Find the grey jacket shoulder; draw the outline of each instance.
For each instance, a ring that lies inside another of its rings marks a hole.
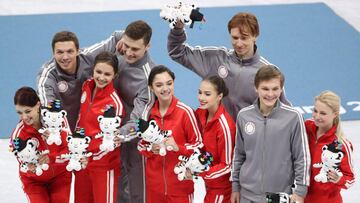
[[[119,61],[119,73],[118,77],[114,80],[114,86],[124,103],[126,114],[125,118],[122,120],[126,123],[120,128],[120,133],[124,135],[128,134],[131,128],[134,128],[136,120],[140,118],[146,119],[149,112],[154,101],[153,95],[150,90],[147,84],[149,74],[151,70],[155,65],[155,64],[150,57],[150,53],[146,52],[145,56],[134,64],[129,64],[124,60],[122,56],[118,55]]]

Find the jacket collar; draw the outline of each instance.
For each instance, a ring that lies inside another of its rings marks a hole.
[[[231,57],[233,61],[242,65],[248,66],[252,65],[256,63],[260,60],[260,55],[257,49],[257,47],[258,46],[254,45],[254,52],[255,52],[253,56],[251,58],[247,59],[242,59],[238,57],[235,51],[236,50],[232,50]]]
[[[75,78],[79,77],[78,73],[80,62],[80,58],[81,57],[77,56],[76,61],[76,69],[74,74],[69,74],[64,71],[56,61],[55,58],[53,58],[54,62],[56,65],[56,70],[58,75],[62,78],[67,81],[70,80],[77,79]],[[79,74],[81,74],[80,72]]]
[[[129,66],[134,67],[138,67],[143,65],[149,61],[150,61],[150,57],[148,51],[146,51],[143,57],[137,61],[131,64],[128,64]]]
[[[268,116],[265,116],[269,118],[270,117],[280,108],[281,102],[279,100],[278,98],[275,105]],[[260,101],[258,97],[253,104],[255,108],[256,111],[263,117],[264,117],[260,110]]]
[[[25,122],[21,121],[22,122],[24,126],[23,131],[28,134],[30,135],[39,134],[37,129],[36,129],[30,125],[27,125]]]
[[[206,125],[206,121],[208,116],[208,110],[206,109],[200,109],[196,110],[199,112],[199,120],[204,129],[205,125],[206,126],[212,125],[215,121],[219,119],[221,115],[225,112],[225,108],[223,104],[221,102],[220,104],[212,119]]]
[[[170,105],[166,113],[163,117],[160,115],[159,106],[159,102],[157,98],[155,102],[155,103],[152,109],[152,115],[159,118],[164,118],[172,114],[172,113],[175,109],[178,102],[178,99],[174,96],[172,96],[172,100]]]
[[[111,81],[108,85],[101,89],[98,89],[95,94],[97,94],[93,97],[97,99],[102,99],[106,97],[114,91],[113,85],[113,81]],[[94,79],[90,79],[89,82],[89,84],[87,88],[90,88],[86,91],[89,91],[92,96],[93,90],[94,90],[96,85]]]
[[[336,135],[336,127],[335,125],[333,126],[318,139],[317,138],[316,132],[317,132],[318,127],[316,126],[314,121],[312,120],[310,128],[311,128],[311,132],[314,132],[312,133],[312,137],[314,140],[318,140],[318,142],[332,142],[334,139],[334,135]]]

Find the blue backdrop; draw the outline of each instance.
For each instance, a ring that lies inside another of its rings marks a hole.
[[[227,22],[236,13],[242,11],[252,12],[258,16],[261,30],[259,39],[257,43],[260,53],[273,63],[279,66],[286,76],[286,94],[293,104],[306,118],[310,116],[314,96],[326,89],[335,90],[342,98],[343,111],[342,120],[360,119],[360,63],[358,59],[360,51],[360,34],[324,4],[320,3],[314,4],[304,4],[206,8],[200,9],[205,15],[207,22],[200,27],[198,23],[194,29],[188,29],[188,43],[192,45],[200,45],[231,46],[227,31]],[[173,69],[177,77],[175,90],[176,96],[194,108],[198,107],[196,97],[200,78],[171,60],[168,56],[166,50],[166,42],[169,29],[168,24],[159,18],[159,10],[64,14],[11,16],[0,16],[1,71],[0,118],[0,137],[8,137],[18,120],[13,103],[13,97],[15,90],[24,85],[35,87],[35,79],[41,65],[51,58],[51,41],[53,34],[61,30],[70,30],[78,34],[81,47],[85,47],[108,37],[115,29],[124,29],[129,22],[140,19],[147,21],[153,27],[153,37],[151,43],[151,56],[157,64],[165,64]]]

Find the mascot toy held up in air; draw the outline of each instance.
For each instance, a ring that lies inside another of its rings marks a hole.
[[[205,22],[205,20],[204,15],[200,12],[198,7],[196,7],[193,3],[192,5],[183,3],[182,2],[178,2],[178,4],[174,6],[167,5],[161,9],[160,13],[160,17],[165,20],[169,22],[169,25],[172,30],[175,26],[178,20],[185,24],[185,25],[189,25],[190,28],[193,28],[193,26],[196,21],[201,22]]]

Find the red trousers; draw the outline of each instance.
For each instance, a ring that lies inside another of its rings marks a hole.
[[[146,202],[149,203],[187,203],[192,203],[193,201],[193,194],[185,195],[181,196],[167,195],[151,192],[147,192],[146,195]]]
[[[120,167],[111,170],[91,169],[84,169],[78,172],[75,172],[75,203],[116,203],[117,192],[118,186],[118,178],[120,175]]]
[[[206,191],[206,195],[204,199],[204,203],[230,203],[231,194],[232,192],[231,188],[225,189],[213,189],[207,188]]]
[[[23,176],[20,178],[23,185],[23,189],[26,194],[28,199],[30,203],[69,203],[70,190],[71,186],[71,173],[66,171],[64,173],[60,174],[53,178],[48,181],[36,181],[30,178]]]

